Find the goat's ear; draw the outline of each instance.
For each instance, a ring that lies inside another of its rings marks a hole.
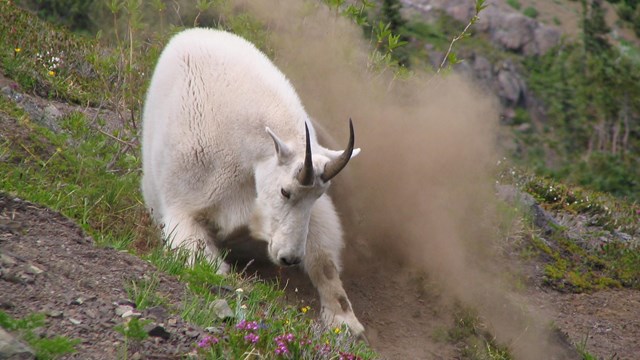
[[[266,127],[266,131],[271,137],[274,143],[277,156],[278,156],[279,163],[283,163],[291,157],[292,153],[289,147],[268,127]]]

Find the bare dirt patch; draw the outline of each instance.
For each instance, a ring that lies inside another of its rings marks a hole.
[[[68,357],[79,359],[108,359],[123,358],[125,349],[123,335],[114,329],[126,320],[115,312],[119,305],[131,303],[126,290],[132,281],[154,277],[158,279],[158,291],[166,301],[166,306],[137,310],[143,317],[164,328],[168,334],[168,338],[152,336],[139,343],[130,343],[126,350],[130,356],[135,355],[147,359],[159,358],[163,359],[178,358],[191,351],[198,338],[204,335],[203,330],[187,324],[171,312],[172,307],[178,307],[186,287],[174,278],[158,272],[152,265],[132,255],[112,249],[95,247],[91,238],[86,236],[74,223],[56,212],[0,193],[0,253],[2,257],[0,264],[0,307],[13,317],[20,318],[35,313],[47,314],[45,329],[39,334],[44,337],[64,336],[82,341],[77,347],[78,352]]]

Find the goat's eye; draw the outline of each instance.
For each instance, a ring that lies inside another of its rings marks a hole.
[[[281,192],[282,196],[286,198],[286,199],[290,199],[291,195],[292,194],[283,188],[281,188]]]

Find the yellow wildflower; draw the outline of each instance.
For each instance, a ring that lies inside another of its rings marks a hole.
[[[301,312],[303,313],[307,313],[310,309],[310,306],[305,306],[301,308]]]
[[[55,76],[55,72],[52,70],[51,69],[48,73],[49,76]]]
[[[21,52],[21,48],[18,47],[14,49],[15,53],[17,53]]]
[[[338,327],[337,326],[334,330],[335,335],[336,334],[340,334],[341,333],[341,329]]]

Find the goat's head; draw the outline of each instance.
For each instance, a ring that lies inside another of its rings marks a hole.
[[[273,262],[281,266],[298,265],[304,257],[312,208],[316,200],[326,192],[332,179],[343,169],[351,158],[359,153],[359,149],[354,149],[354,135],[353,126],[350,119],[350,137],[348,147],[343,151],[334,151],[317,146],[313,154],[309,131],[305,122],[306,144],[304,152],[296,153],[292,144],[287,144],[268,128],[266,130],[273,140],[275,147],[275,155],[258,165],[255,172],[255,179],[257,195],[256,208],[251,226],[252,235],[269,242],[268,253]]]

